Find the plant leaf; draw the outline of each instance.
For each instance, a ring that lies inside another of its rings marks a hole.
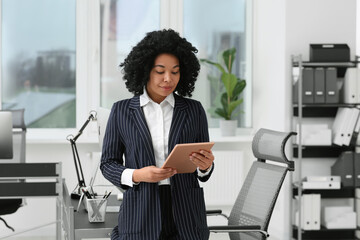
[[[223,107],[224,111],[226,111],[227,113],[228,107],[228,96],[226,92],[221,95],[221,98],[220,102],[221,100],[221,104]]]
[[[222,73],[222,74],[226,73],[225,69],[218,63],[210,61],[211,60],[204,59],[200,59],[200,62],[209,64],[214,66],[218,68]]]
[[[234,89],[237,83],[237,78],[234,74],[224,73],[223,75],[222,73],[221,79],[224,85],[229,98],[231,99],[233,94]]]
[[[227,120],[231,120],[229,119],[228,118],[228,117],[225,111],[224,110],[224,109],[219,108],[215,110],[215,113],[219,115],[221,117]]]
[[[238,80],[235,87],[234,86],[233,95],[233,99],[234,101],[236,96],[237,97],[239,96],[246,86],[246,82],[247,81],[243,80],[238,79]]]
[[[223,53],[223,57],[224,63],[229,73],[231,73],[232,69],[232,66],[235,59],[236,48],[232,48],[225,50]]]
[[[232,102],[229,104],[228,111],[229,118],[231,119],[232,112],[236,109],[235,108],[243,102],[243,99],[239,99],[239,100]]]

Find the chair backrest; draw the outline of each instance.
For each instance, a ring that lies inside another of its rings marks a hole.
[[[242,187],[229,216],[228,225],[260,225],[262,230],[267,231],[268,226],[274,206],[283,182],[288,170],[294,171],[294,163],[288,160],[285,154],[285,145],[290,136],[297,134],[292,132],[288,133],[274,131],[266,129],[260,129],[255,135],[252,144],[253,155],[258,159],[252,165],[249,171]],[[261,233],[229,233],[231,240],[256,240],[265,238]]]
[[[6,110],[6,112],[11,112],[12,114],[13,130],[13,158],[11,159],[0,159],[0,164],[3,163],[25,163],[26,153],[26,126],[24,120],[24,109],[19,109],[15,110]]]

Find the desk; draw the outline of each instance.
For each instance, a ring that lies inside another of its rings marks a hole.
[[[56,239],[61,240],[61,230],[62,217],[61,210],[63,193],[61,192],[62,188],[61,163],[4,163],[0,165],[0,199],[5,198],[11,199],[15,198],[42,197],[56,197],[56,222]],[[26,231],[16,232],[2,238],[2,239],[19,234]],[[48,225],[46,224],[30,229],[31,230]]]
[[[73,211],[77,208],[78,200],[71,199],[64,180],[63,196],[64,200],[63,212],[64,216],[63,227],[65,231],[65,239],[72,240],[79,240],[85,238],[110,238],[113,227],[117,226],[118,220],[118,212],[106,212],[105,222],[101,223],[90,223],[88,220],[88,215],[82,203],[78,212]],[[116,196],[111,195],[108,200],[108,206],[113,206],[120,205],[121,201],[117,200]]]

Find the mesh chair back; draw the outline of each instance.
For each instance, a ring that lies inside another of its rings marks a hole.
[[[281,163],[288,164],[289,170],[293,170],[294,166],[293,162],[288,160],[285,154],[285,147],[287,140],[293,135],[297,134],[293,132],[288,133],[284,132],[280,132],[261,128],[254,136],[252,144],[252,148],[254,156],[258,159],[275,161]]]
[[[253,163],[245,180],[241,190],[231,211],[228,223],[230,225],[260,225],[262,230],[267,231],[268,226],[275,203],[285,177],[288,170],[293,169],[293,163],[286,158],[284,151],[285,144],[288,138],[295,133],[282,133],[264,129],[260,129],[255,136],[253,142],[253,151],[258,160]],[[231,240],[254,240],[265,239],[264,235],[257,233],[229,233]],[[270,164],[265,161],[270,160],[287,164],[285,166]]]

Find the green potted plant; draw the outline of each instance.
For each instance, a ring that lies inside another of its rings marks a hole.
[[[238,77],[232,73],[232,68],[235,58],[236,50],[235,48],[231,48],[222,52],[222,59],[221,63],[217,62],[213,62],[207,59],[200,59],[200,62],[212,65],[216,67],[221,73],[221,79],[222,87],[216,91],[219,91],[218,96],[216,97],[214,102],[215,108],[209,110],[215,114],[223,119],[220,122],[220,128],[223,136],[228,136],[235,135],[237,124],[237,120],[233,119],[242,112],[239,110],[235,112],[236,108],[244,101],[240,96],[240,95],[246,86],[246,81]],[[210,80],[214,82],[214,78],[209,77]],[[215,78],[216,81],[219,82],[219,80]]]

